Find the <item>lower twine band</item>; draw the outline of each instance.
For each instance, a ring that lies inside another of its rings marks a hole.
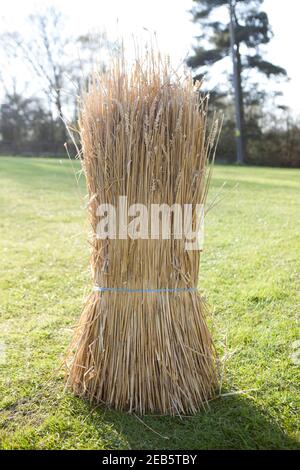
[[[146,289],[131,289],[127,288],[111,287],[104,287],[94,286],[93,290],[96,291],[103,292],[107,291],[114,292],[135,293],[162,293],[183,292],[194,292],[198,290],[195,288],[174,288]]]

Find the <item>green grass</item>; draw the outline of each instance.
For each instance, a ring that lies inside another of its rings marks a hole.
[[[84,207],[86,201],[83,177],[77,186],[69,160],[64,160],[2,157],[0,161],[1,232],[0,403],[0,448],[5,449],[277,449],[300,449],[297,424],[299,367],[291,357],[293,343],[300,338],[297,322],[300,308],[299,282],[300,262],[299,220],[300,216],[300,171],[243,167],[217,166],[215,170],[211,198],[226,181],[221,202],[207,215],[205,248],[200,276],[200,285],[208,299],[212,313],[210,321],[220,356],[225,358],[221,397],[211,402],[210,409],[193,417],[176,418],[152,416],[143,417],[141,422],[137,417],[102,408],[95,408],[63,389],[63,373],[59,368],[74,325],[79,317],[85,295],[90,288],[87,235],[89,228]],[[245,390],[244,394],[225,394]]]

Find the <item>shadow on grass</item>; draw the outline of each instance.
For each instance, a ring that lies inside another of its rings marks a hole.
[[[271,417],[263,413],[254,403],[252,399],[239,396],[231,396],[218,399],[212,402],[209,410],[189,417],[146,416],[140,417],[107,409],[93,407],[87,403],[85,403],[89,413],[89,425],[98,429],[106,425],[114,428],[115,432],[119,434],[122,442],[127,442],[130,449],[190,449],[194,450],[207,449],[300,449],[300,444],[285,434]]]

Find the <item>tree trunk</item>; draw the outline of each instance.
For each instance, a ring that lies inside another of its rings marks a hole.
[[[239,44],[236,44],[236,49],[237,71],[237,77],[239,92],[239,103],[240,107],[241,123],[241,130],[240,128],[242,139],[242,143],[243,153],[246,160],[247,157],[247,147],[245,122],[244,105],[243,95],[242,78],[242,70],[241,57],[240,53]]]
[[[56,91],[56,97],[55,101],[58,113],[60,120],[60,127],[59,125],[61,136],[61,140],[65,143],[67,139],[67,135],[65,126],[64,122],[64,118],[62,108],[61,97],[61,93],[60,88],[57,88]]]

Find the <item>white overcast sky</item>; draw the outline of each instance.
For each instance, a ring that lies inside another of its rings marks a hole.
[[[142,28],[146,28],[157,33],[159,46],[171,56],[172,60],[176,63],[183,59],[191,49],[193,38],[199,30],[191,21],[191,16],[189,12],[193,4],[192,0],[50,0],[45,2],[33,0],[0,0],[0,15],[9,29],[16,29],[21,28],[27,15],[33,11],[35,6],[44,3],[56,5],[70,18],[70,27],[73,32],[84,32],[89,29],[106,30],[108,35],[113,34],[134,35],[139,37],[146,34]],[[300,114],[299,86],[300,81],[299,48],[300,44],[299,39],[300,0],[265,0],[263,6],[268,15],[275,36],[269,45],[265,46],[266,58],[287,69],[290,81],[279,86],[284,93],[284,102],[292,108],[296,113]]]

